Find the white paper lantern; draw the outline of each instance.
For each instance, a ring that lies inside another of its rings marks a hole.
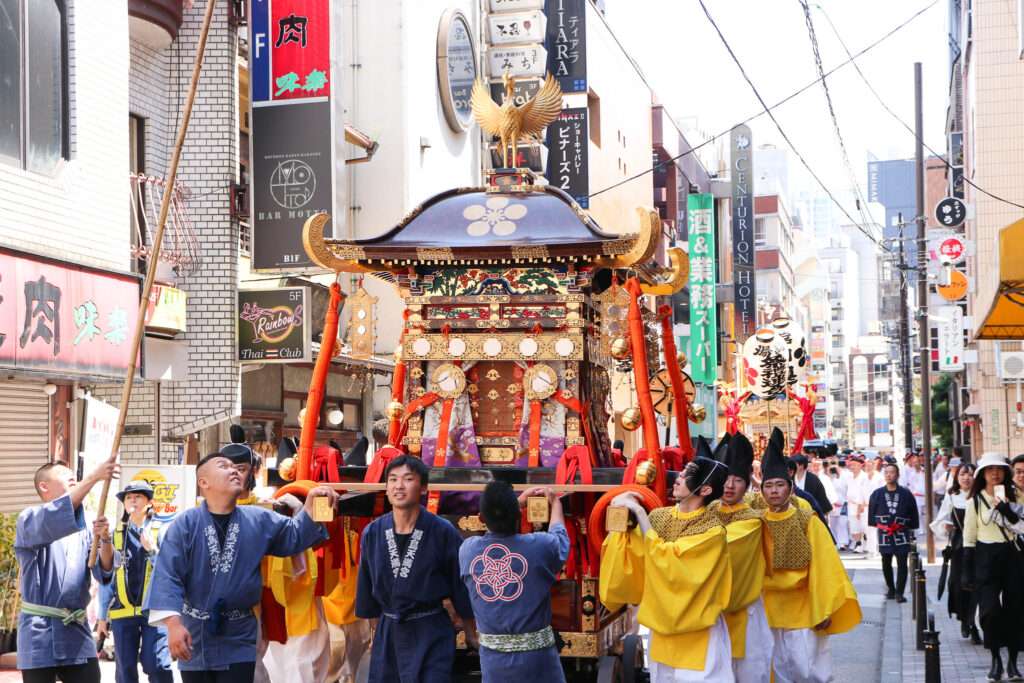
[[[764,398],[773,398],[785,390],[789,373],[787,362],[788,351],[782,337],[769,327],[765,327],[758,330],[745,341],[743,349],[743,366],[747,383],[754,394]]]
[[[770,326],[785,345],[788,370],[787,385],[792,386],[805,380],[808,372],[809,364],[805,332],[794,322],[788,318],[782,317],[772,321]]]

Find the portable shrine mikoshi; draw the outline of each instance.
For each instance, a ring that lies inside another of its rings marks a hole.
[[[316,264],[339,273],[362,273],[393,284],[404,300],[404,328],[398,349],[392,399],[388,407],[390,446],[379,448],[368,467],[314,465],[313,434],[324,375],[314,371],[302,441],[292,469],[298,480],[317,478],[344,492],[335,514],[365,522],[388,509],[382,479],[387,462],[402,453],[416,454],[432,467],[428,509],[447,517],[465,536],[482,533],[476,495],[492,478],[508,481],[520,490],[537,485],[551,486],[562,496],[572,547],[562,579],[553,587],[553,628],[560,634],[562,662],[570,679],[589,680],[621,671],[628,681],[643,669],[642,646],[631,632],[634,616],[627,610],[608,611],[598,598],[598,562],[608,500],[627,486],[642,492],[649,505],[665,505],[677,471],[693,456],[687,424],[701,417],[690,403],[694,384],[679,366],[687,361],[676,350],[667,306],[655,311],[643,306],[645,295],[669,295],[683,286],[689,269],[685,253],[673,249],[667,267],[652,260],[662,233],[657,212],[638,209],[639,230],[622,235],[605,232],[563,191],[540,183],[529,170],[506,169],[488,172],[486,187],[454,189],[432,197],[385,234],[365,240],[325,239],[326,213],[310,217],[304,228],[305,249]],[[642,429],[643,445],[624,467],[616,467],[608,432],[611,380],[614,372],[628,373],[635,388],[632,406],[621,415],[624,429]],[[336,285],[317,366],[330,360],[341,296]],[[671,446],[659,442],[657,415],[676,421],[682,444]],[[367,336],[374,317],[389,314],[386,310],[362,316],[351,334]]]

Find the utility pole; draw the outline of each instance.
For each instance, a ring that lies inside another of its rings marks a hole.
[[[914,65],[915,93],[915,132],[916,136],[915,153],[918,289],[919,324],[921,361],[922,441],[922,455],[925,479],[927,559],[930,564],[935,562],[935,541],[930,526],[934,516],[933,499],[931,445],[930,366],[931,360],[927,273],[926,244],[923,138],[922,87],[922,65],[917,61]]]
[[[900,349],[901,374],[903,379],[903,393],[902,397],[903,405],[904,443],[907,455],[913,451],[912,393],[913,385],[909,320],[907,298],[908,294],[909,276],[906,259],[906,241],[902,238],[903,226],[903,215],[901,211],[898,215],[898,223],[900,227],[899,262],[898,269],[900,273],[900,324],[898,336]]]

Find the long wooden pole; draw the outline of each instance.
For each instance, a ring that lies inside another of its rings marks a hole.
[[[205,16],[199,39],[187,97],[178,130],[163,193],[156,231],[140,302],[136,327],[122,394],[119,415],[114,435],[109,461],[116,463],[133,386],[133,380],[145,325],[145,320],[148,304],[155,278],[167,216],[174,190],[175,179],[196,93],[208,35],[216,0],[207,0]],[[103,517],[111,480],[107,478],[104,483],[99,503],[98,515]],[[98,549],[98,538],[94,537],[88,561],[90,569],[95,566]]]

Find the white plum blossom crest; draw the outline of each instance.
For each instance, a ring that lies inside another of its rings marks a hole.
[[[502,197],[492,197],[486,201],[485,205],[474,204],[464,208],[463,217],[472,221],[467,227],[468,234],[477,237],[485,236],[492,230],[497,236],[506,236],[514,233],[517,227],[514,221],[525,216],[528,208],[520,203],[510,204],[509,199]]]

